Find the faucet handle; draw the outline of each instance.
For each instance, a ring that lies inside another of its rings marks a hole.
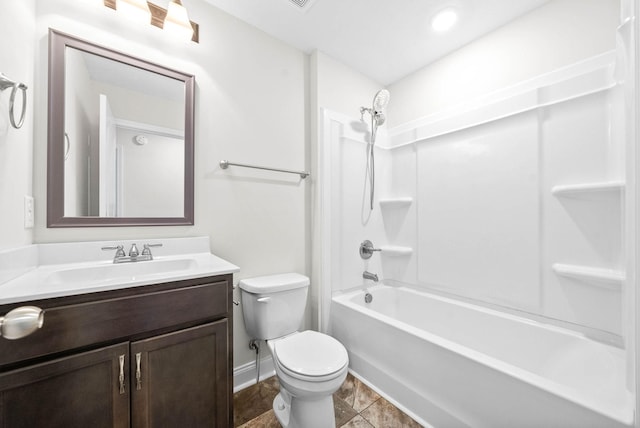
[[[119,257],[126,256],[123,245],[119,245],[115,246],[105,246],[100,249],[105,250],[116,250],[116,252],[115,257]]]
[[[133,243],[129,251],[129,256],[132,257],[136,257],[140,254],[138,249],[136,243]]]
[[[362,259],[370,259],[373,254],[373,252],[378,252],[383,251],[379,248],[374,248],[373,244],[370,240],[366,240],[361,243],[359,250],[359,253]]]
[[[161,243],[157,243],[155,244],[144,244],[143,247],[142,255],[147,255],[151,256],[152,255],[150,247],[161,247],[164,245]]]

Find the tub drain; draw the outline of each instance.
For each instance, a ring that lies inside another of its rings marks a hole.
[[[366,304],[367,303],[371,303],[373,298],[373,297],[370,293],[366,293],[364,299]]]

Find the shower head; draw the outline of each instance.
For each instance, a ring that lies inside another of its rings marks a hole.
[[[372,114],[375,121],[376,126],[381,126],[387,120],[384,114],[384,110],[388,104],[390,97],[390,93],[387,89],[382,89],[375,94],[373,101]]]
[[[372,118],[372,126],[374,123],[376,127],[381,125],[385,123],[386,117],[384,111],[388,103],[390,98],[390,94],[388,90],[382,89],[375,94],[372,105],[372,108],[360,107],[361,121],[365,112],[370,114]]]
[[[382,89],[375,94],[373,101],[373,109],[374,113],[382,113],[388,104],[390,99],[390,93],[387,89]]]

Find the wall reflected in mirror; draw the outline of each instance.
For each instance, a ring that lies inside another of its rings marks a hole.
[[[184,83],[180,81],[67,46],[65,54],[66,68],[65,85],[65,167],[64,215],[68,217],[87,216],[112,217],[183,217],[184,176]]]

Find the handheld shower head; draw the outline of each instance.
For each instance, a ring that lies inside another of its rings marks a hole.
[[[360,110],[362,120],[365,112],[369,113],[371,117],[371,134],[369,143],[367,147],[367,170],[366,175],[369,179],[370,201],[370,214],[373,209],[374,199],[375,178],[374,155],[374,149],[378,127],[384,124],[386,120],[384,111],[390,99],[390,91],[383,89],[377,92],[374,97],[371,108],[361,107]]]
[[[388,104],[390,99],[390,93],[387,89],[382,89],[375,94],[372,105],[372,108],[360,107],[361,121],[365,112],[369,113],[374,120],[376,125],[379,126],[383,124],[386,120],[386,118],[384,114],[384,110]]]
[[[387,89],[382,89],[375,94],[373,101],[373,109],[374,113],[382,113],[388,104],[390,99],[390,93]]]
[[[375,94],[372,105],[372,115],[376,126],[381,126],[387,120],[384,114],[384,110],[388,104],[390,99],[390,93],[387,89],[382,89]]]

